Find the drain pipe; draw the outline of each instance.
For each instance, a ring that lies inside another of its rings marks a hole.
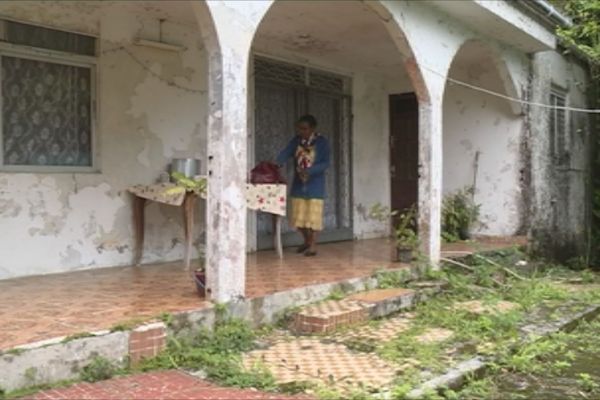
[[[552,5],[548,1],[544,0],[520,0],[521,4],[526,6],[531,9],[533,9],[546,18],[551,21],[561,26],[568,27],[574,26],[572,20],[559,11]]]

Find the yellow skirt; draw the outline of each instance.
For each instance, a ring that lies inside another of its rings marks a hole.
[[[323,228],[323,213],[324,201],[321,199],[312,199],[292,198],[292,206],[291,225],[297,228],[302,228],[311,229],[317,231],[321,231]]]

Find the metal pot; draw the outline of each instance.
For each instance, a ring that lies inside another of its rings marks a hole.
[[[178,158],[172,160],[170,170],[171,173],[176,172],[183,173],[187,178],[193,178],[200,174],[200,170],[201,162],[199,159],[187,158]]]

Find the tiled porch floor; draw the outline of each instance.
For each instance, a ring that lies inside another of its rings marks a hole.
[[[0,281],[0,349],[6,349],[18,345],[51,338],[110,328],[116,324],[140,318],[151,318],[163,312],[175,312],[202,308],[209,304],[197,296],[192,279],[179,262],[135,267],[117,267]],[[294,254],[292,249],[287,251],[283,260],[279,260],[274,252],[259,252],[248,256],[246,296],[257,297],[279,291],[320,283],[333,282],[356,277],[368,276],[378,268],[396,268],[402,265],[390,262],[391,252],[390,243],[383,239],[377,239],[321,245],[318,257],[308,258]],[[502,240],[471,244],[453,245],[451,251],[484,250],[505,247],[514,242]]]

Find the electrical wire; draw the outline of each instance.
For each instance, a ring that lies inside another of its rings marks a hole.
[[[425,69],[444,79],[448,82],[509,101],[524,105],[539,107],[548,109],[552,109],[592,114],[600,114],[600,109],[594,109],[555,105],[529,101],[510,96],[481,87],[473,84],[449,77],[432,68],[417,62],[418,67]],[[190,93],[206,93],[206,90],[202,90],[190,88],[180,85],[170,80],[165,79],[159,74],[155,72],[128,49],[124,45],[101,52],[104,54],[120,51],[126,53],[130,58],[151,75],[164,83],[168,85]]]
[[[121,51],[128,55],[129,57],[145,71],[152,76],[167,85],[189,93],[199,94],[206,93],[206,90],[195,89],[186,87],[178,84],[171,80],[166,79],[159,74],[154,71],[145,63],[141,60],[131,51],[124,46],[119,46],[114,48],[105,50],[100,53],[105,54],[115,53]]]

